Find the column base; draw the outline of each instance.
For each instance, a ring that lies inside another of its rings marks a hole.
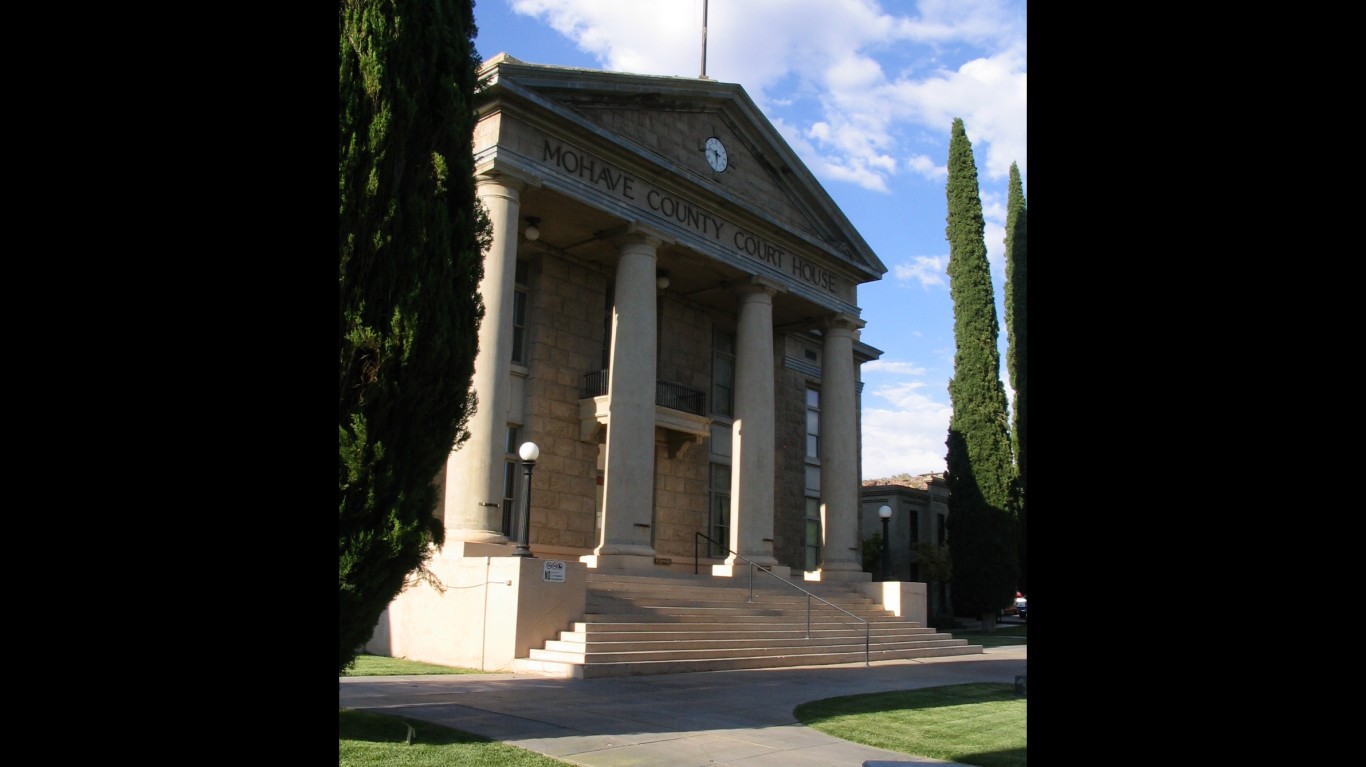
[[[712,565],[712,575],[718,577],[748,577],[751,566],[746,563],[740,562],[733,564]],[[763,569],[786,580],[791,580],[791,567],[775,564],[762,566],[755,569]],[[761,579],[772,580],[757,571],[755,575],[756,582],[762,582]]]
[[[491,543],[498,544],[511,542],[509,538],[495,531],[478,529],[464,529],[447,527],[445,537],[447,546],[460,542],[477,543]]]
[[[815,571],[806,571],[803,578],[808,581],[827,582],[872,582],[872,574],[864,571],[840,570],[829,570],[824,569]]]
[[[586,555],[579,557],[579,561],[586,564],[589,569],[595,569],[601,571],[625,571],[647,573],[651,573],[660,569],[655,565],[653,551],[650,555],[626,554],[602,554]]]
[[[476,557],[495,557],[512,556],[516,548],[515,543],[506,542],[477,542],[465,540],[455,541],[448,541],[440,551],[440,556],[447,558]]]

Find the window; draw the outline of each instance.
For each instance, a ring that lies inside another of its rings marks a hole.
[[[942,546],[947,544],[946,515],[942,514],[938,514],[938,545]]]
[[[805,476],[805,525],[804,542],[806,571],[818,570],[821,560],[822,538],[820,499],[821,489],[819,452],[820,414],[820,393],[818,389],[808,387],[806,391],[806,402],[807,414],[806,421]]]
[[[806,406],[807,410],[806,429],[806,457],[808,461],[819,460],[820,456],[819,447],[820,423],[820,391],[809,387],[806,392]]]
[[[515,532],[513,528],[514,511],[516,506],[518,470],[518,444],[519,427],[510,424],[507,430],[507,442],[505,446],[505,466],[504,495],[502,505],[502,534],[511,539],[515,538]]]
[[[713,336],[713,359],[712,410],[715,415],[734,416],[733,402],[735,371],[735,337],[733,333],[714,329]]]
[[[513,307],[513,337],[512,362],[518,364],[526,364],[525,335],[527,296],[527,283],[528,261],[517,261],[516,270]]]
[[[814,571],[818,569],[821,563],[820,555],[821,551],[821,526],[819,498],[806,497],[805,502],[805,571]]]
[[[712,462],[710,482],[710,515],[708,536],[718,542],[709,542],[708,557],[726,557],[729,541],[731,466]]]

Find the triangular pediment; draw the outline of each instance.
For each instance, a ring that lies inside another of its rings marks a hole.
[[[483,65],[491,93],[518,95],[540,108],[572,118],[660,166],[661,171],[689,181],[712,192],[731,209],[743,209],[778,226],[862,275],[858,282],[878,280],[887,270],[797,155],[739,85],[698,78],[639,75],[530,64],[500,54]],[[705,144],[709,137],[721,140],[728,162],[720,172],[709,164]]]

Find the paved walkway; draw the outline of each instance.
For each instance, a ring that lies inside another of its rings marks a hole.
[[[858,767],[885,762],[908,765],[948,765],[952,763],[849,743],[798,724],[792,713],[797,704],[836,696],[981,682],[1014,684],[1016,676],[1027,674],[1027,647],[986,648],[984,654],[838,665],[571,680],[520,674],[360,677],[340,677],[339,707],[370,710],[436,723],[550,756],[569,764],[596,767]]]

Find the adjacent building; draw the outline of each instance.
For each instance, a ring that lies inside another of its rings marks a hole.
[[[891,511],[886,527],[887,577],[888,581],[923,582],[929,585],[929,613],[934,616],[940,607],[947,607],[949,595],[947,583],[934,577],[933,569],[929,562],[922,562],[918,547],[922,543],[941,547],[947,545],[948,487],[943,473],[931,473],[917,476],[863,481],[862,485],[861,506],[861,531],[864,545],[881,547],[882,518],[879,510],[886,505]]]

